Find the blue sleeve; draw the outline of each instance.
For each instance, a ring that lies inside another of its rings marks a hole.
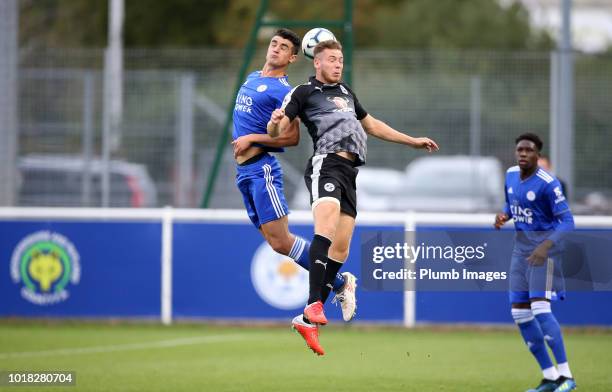
[[[573,216],[569,210],[568,210],[556,217],[559,222],[555,229],[552,233],[548,238],[556,244],[569,232],[574,230],[575,226]]]
[[[547,185],[546,192],[546,198],[549,204],[550,210],[555,217],[557,217],[570,209],[562,189],[561,185],[557,179],[554,179],[554,181]]]
[[[551,211],[558,223],[555,228],[555,229],[549,237],[554,243],[558,243],[567,232],[574,230],[574,220],[568,204],[559,181],[556,179],[548,185],[546,191],[546,197]]]

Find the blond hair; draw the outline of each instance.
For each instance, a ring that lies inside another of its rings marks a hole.
[[[325,40],[327,41],[322,41],[318,43],[315,47],[313,51],[315,57],[320,53],[326,49],[336,49],[342,51],[342,46],[339,41],[331,40]]]

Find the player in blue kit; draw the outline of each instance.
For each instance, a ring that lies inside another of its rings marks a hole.
[[[494,227],[499,230],[508,220],[513,218],[516,234],[510,269],[510,289],[509,294],[512,316],[518,326],[524,341],[542,369],[543,379],[537,387],[528,391],[541,392],[563,392],[575,389],[576,385],[568,364],[561,330],[558,322],[551,311],[550,300],[565,299],[564,282],[561,265],[562,238],[565,232],[574,230],[574,221],[559,181],[549,173],[539,167],[537,163],[543,144],[538,135],[527,133],[517,137],[515,153],[518,165],[509,168],[506,174],[505,189],[506,201],[504,212],[496,215]],[[558,367],[554,366],[547,351],[546,344],[551,348]]]
[[[286,29],[279,29],[274,34],[267,49],[266,60],[262,70],[251,73],[237,94],[233,117],[234,128],[233,135],[234,158],[237,164],[236,184],[242,194],[248,216],[274,250],[293,259],[301,266],[308,270],[310,265],[309,256],[310,242],[289,232],[287,216],[289,212],[283,191],[282,170],[276,158],[270,152],[279,153],[284,151],[283,147],[297,145],[299,141],[299,120],[295,119],[286,133],[278,138],[272,138],[267,134],[266,125],[274,109],[280,108],[284,98],[291,89],[286,73],[288,66],[296,60],[301,41],[295,33]],[[351,273],[336,274],[332,288],[341,306],[344,320],[349,321],[355,315],[355,278]],[[304,325],[300,332],[318,336],[318,331],[315,325]]]

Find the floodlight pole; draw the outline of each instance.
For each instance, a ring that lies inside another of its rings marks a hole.
[[[120,147],[123,100],[123,60],[122,43],[124,15],[124,0],[108,0],[108,12],[108,46],[105,51],[104,88],[102,159],[103,168],[102,173],[102,207],[109,207],[110,203],[110,153]]]
[[[575,196],[574,187],[574,55],[572,45],[571,18],[572,0],[562,0],[562,28],[557,50],[551,54],[551,117],[550,128],[551,160],[557,175],[564,180],[568,187],[567,191],[571,197]]]
[[[17,0],[0,0],[0,206],[11,206],[15,204],[17,191],[17,169],[16,165],[18,145],[18,86],[17,82],[18,66],[18,16],[19,12]]]

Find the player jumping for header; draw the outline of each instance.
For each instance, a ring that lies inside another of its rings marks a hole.
[[[304,179],[311,195],[311,203],[315,225],[315,234],[310,246],[310,272],[309,276],[310,292],[308,303],[302,315],[293,319],[294,327],[299,330],[314,324],[326,325],[327,319],[323,310],[323,304],[330,292],[331,283],[347,258],[356,216],[356,186],[357,166],[365,163],[367,134],[388,141],[430,151],[438,150],[437,144],[427,137],[415,138],[398,131],[368,114],[359,102],[354,92],[341,79],[343,67],[342,47],[338,41],[321,41],[314,49],[315,76],[311,77],[308,83],[296,87],[286,97],[282,108],[274,111],[267,127],[269,136],[283,137],[297,116],[306,125],[314,146],[314,156],[309,160]],[[318,353],[323,351],[317,339],[305,337],[310,347]]]
[[[282,170],[277,160],[270,152],[280,153],[284,151],[283,147],[297,145],[299,140],[299,119],[294,119],[282,137],[273,139],[266,133],[266,124],[273,110],[280,107],[284,98],[291,89],[287,79],[286,70],[296,59],[301,39],[292,31],[280,28],[274,34],[269,44],[266,56],[266,61],[261,71],[251,73],[238,92],[233,117],[234,126],[233,135],[234,156],[237,163],[236,184],[242,194],[248,216],[274,250],[293,259],[301,266],[308,270],[310,242],[289,232],[287,215],[289,212],[283,191]],[[341,306],[344,320],[349,321],[354,317],[356,305],[355,292],[355,278],[351,273],[334,274],[331,285]],[[312,325],[305,333],[312,334],[319,333]]]

